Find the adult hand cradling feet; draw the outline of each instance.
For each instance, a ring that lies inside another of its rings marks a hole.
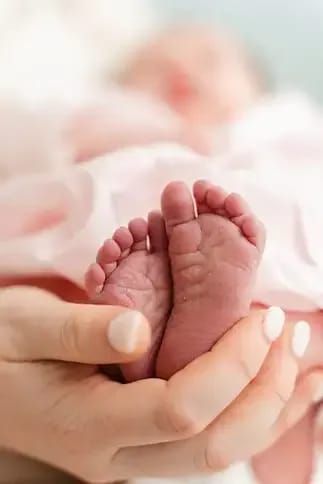
[[[198,358],[169,380],[149,379],[129,384],[121,384],[108,379],[100,373],[97,364],[118,363],[137,358],[148,346],[150,338],[149,326],[143,316],[114,307],[70,304],[62,301],[44,291],[20,287],[2,290],[0,301],[1,340],[0,347],[0,411],[1,417],[0,446],[51,464],[90,482],[103,482],[139,476],[185,475],[203,472],[215,472],[238,460],[248,457],[267,444],[269,440],[293,423],[305,405],[304,394],[300,400],[299,392],[286,404],[293,392],[298,371],[298,360],[304,352],[309,335],[307,325],[299,324],[283,333],[284,316],[281,310],[257,311],[234,326],[211,351]],[[319,378],[315,375],[307,387],[307,401],[313,401]]]

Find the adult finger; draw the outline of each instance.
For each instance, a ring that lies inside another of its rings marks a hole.
[[[158,475],[165,477],[171,475],[186,475],[203,472],[208,473],[218,471],[241,459],[251,456],[263,442],[266,436],[293,392],[298,371],[298,357],[304,352],[309,332],[309,326],[302,321],[291,335],[288,329],[284,335],[272,348],[265,362],[256,378],[245,388],[237,399],[204,431],[193,438],[161,445],[148,446],[124,449],[116,453],[112,462],[115,474],[119,477],[127,477],[124,473],[126,468],[129,476]],[[215,365],[214,372],[218,369]],[[222,391],[221,386],[218,391]]]
[[[265,311],[255,311],[235,325],[214,347],[211,351],[201,356],[171,378],[168,383],[168,400],[169,410],[174,426],[181,430],[188,428],[197,432],[202,430],[234,400],[238,397],[241,392],[257,375],[273,343],[281,334],[284,327],[285,317],[284,312],[279,308],[273,307]]]
[[[149,348],[150,342],[150,327],[144,316],[137,312],[114,306],[102,306],[65,303],[45,291],[33,288],[16,287],[2,290],[0,294],[0,326],[1,330],[0,357],[12,361],[28,361],[46,359],[54,359],[81,363],[96,364],[120,363],[135,360]]]
[[[268,447],[277,440],[291,428],[295,426],[307,413],[310,408],[323,400],[323,371],[318,369],[302,377],[298,382],[294,393],[274,425],[265,447]]]
[[[250,382],[258,372],[271,346],[271,340],[277,337],[283,326],[284,314],[281,310],[273,309],[266,311],[260,311],[241,321],[230,332],[223,341],[218,343],[211,352],[200,357],[168,381],[154,379],[140,381],[125,385],[118,385],[113,393],[107,386],[101,386],[101,395],[94,398],[98,402],[103,402],[99,410],[96,404],[97,423],[106,439],[124,447],[131,445],[178,440],[193,436],[206,428],[239,394]],[[111,422],[118,422],[116,435],[111,436]],[[276,324],[276,328],[268,338],[268,326],[272,329]],[[108,412],[111,419],[106,418]],[[252,352],[250,346],[255,346]]]
[[[223,463],[228,464],[249,458],[256,453],[265,448],[272,428],[290,399],[294,391],[298,374],[299,358],[303,356],[310,340],[310,326],[302,320],[293,327],[288,328],[281,339],[273,346],[270,353],[261,370],[255,379],[241,394],[222,416],[210,426],[205,456],[205,466],[210,469],[220,467]],[[231,422],[237,422],[234,427]],[[239,440],[235,437],[239,434]]]

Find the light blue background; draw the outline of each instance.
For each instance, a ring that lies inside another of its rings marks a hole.
[[[263,63],[277,87],[299,87],[323,102],[323,0],[158,0],[154,0],[165,20],[184,19],[206,20],[233,28],[250,46]]]

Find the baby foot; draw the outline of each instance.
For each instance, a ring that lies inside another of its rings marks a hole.
[[[136,219],[130,222],[128,228],[119,228],[115,233],[112,239],[106,241],[97,253],[97,263],[91,265],[86,275],[86,287],[91,300],[95,303],[117,305],[139,310],[145,315],[152,325],[152,344],[149,352],[138,361],[122,365],[121,369],[126,381],[132,381],[144,378],[153,377],[156,357],[164,329],[171,307],[171,282],[168,253],[167,252],[168,242],[163,218],[159,212],[151,212],[148,218],[148,223],[142,219]]]
[[[209,350],[216,341],[237,321],[248,313],[255,281],[256,272],[263,250],[265,238],[264,228],[252,213],[244,200],[237,194],[227,194],[224,190],[209,183],[201,181],[194,185],[194,196],[196,204],[197,216],[192,197],[185,184],[178,182],[168,184],[162,196],[162,210],[169,239],[169,253],[173,282],[173,308],[165,332],[157,360],[157,376],[166,379],[201,354]]]

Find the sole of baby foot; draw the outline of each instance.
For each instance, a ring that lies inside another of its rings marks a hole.
[[[194,186],[194,200],[186,184],[174,181],[165,188],[162,198],[162,210],[169,239],[169,253],[173,282],[173,306],[158,356],[156,373],[158,377],[167,379],[199,355],[208,351],[225,332],[236,322],[248,313],[251,302],[258,267],[265,243],[265,232],[263,226],[252,213],[246,202],[238,194],[230,194],[206,181],[199,181]]]
[[[154,376],[156,358],[170,310],[171,300],[171,280],[168,255],[167,251],[168,243],[164,222],[160,212],[151,212],[148,218],[148,223],[143,219],[135,219],[130,222],[128,228],[122,227],[117,230],[112,239],[107,240],[98,251],[96,262],[90,266],[85,278],[87,291],[91,301],[100,304],[117,305],[141,311],[151,324],[152,332],[152,344],[149,352],[138,361],[121,365],[121,370],[126,381],[133,381]]]

